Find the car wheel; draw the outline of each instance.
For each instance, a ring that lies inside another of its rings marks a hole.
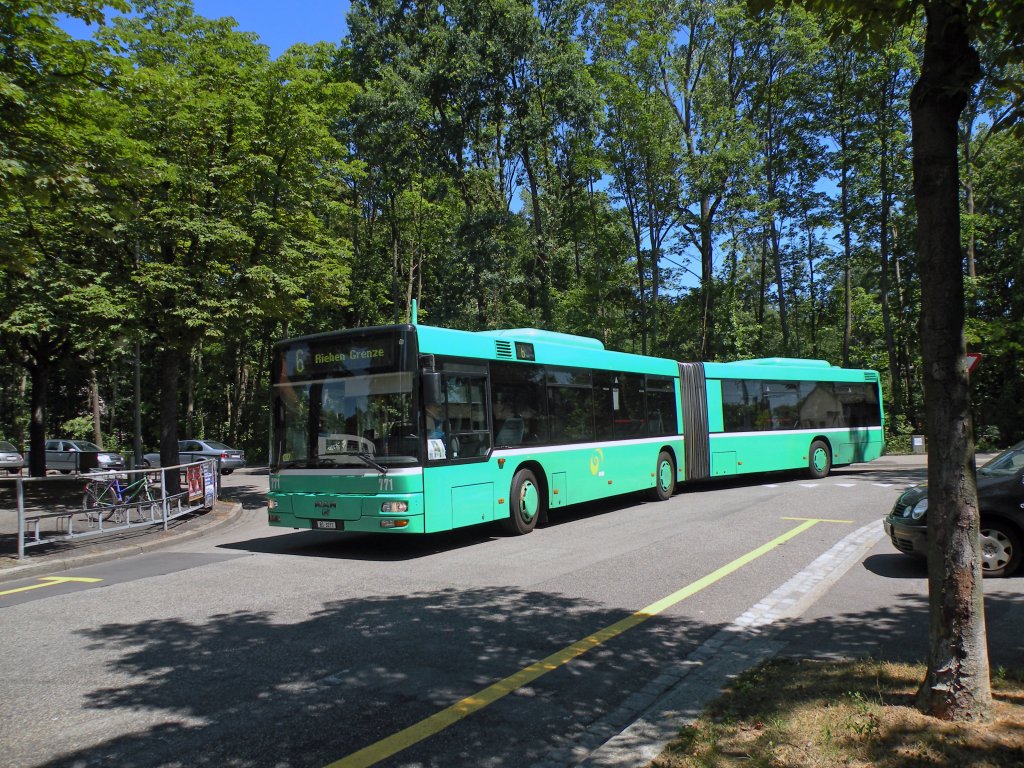
[[[235,470],[231,469],[222,469],[221,472],[222,475],[229,475]]]
[[[817,479],[821,479],[825,477],[829,474],[831,467],[831,454],[828,446],[824,441],[816,440],[811,445],[809,451],[808,472],[811,478]]]
[[[516,535],[522,535],[530,532],[535,528],[540,517],[544,514],[545,503],[541,489],[533,472],[528,469],[520,469],[513,478],[510,493],[510,516],[502,521],[503,528],[509,533]]]
[[[982,558],[982,575],[986,577],[1002,577],[1011,575],[1018,567],[1022,554],[1019,534],[1012,526],[1001,520],[982,520],[980,534],[980,547]]]
[[[666,451],[661,451],[658,457],[655,475],[655,485],[652,491],[652,499],[662,501],[668,500],[672,495],[675,489],[675,466],[671,455]]]
[[[151,462],[147,459],[143,459],[142,461],[142,465],[145,469],[149,469],[152,468]]]

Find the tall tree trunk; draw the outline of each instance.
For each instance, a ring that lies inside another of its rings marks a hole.
[[[180,351],[170,343],[160,354],[160,456],[161,467],[175,466],[179,464],[178,439],[178,386],[180,374],[181,358]],[[168,495],[179,492],[180,485],[177,471],[164,472]]]
[[[782,337],[783,354],[788,356],[791,352],[791,346],[784,278],[782,268],[780,235],[773,215],[769,227],[769,231],[773,266],[775,271],[778,290],[779,315]]]
[[[141,353],[140,344],[137,339],[134,344],[133,377],[133,452],[134,458],[133,467],[141,467],[143,459],[141,402],[142,397],[141,390]]]
[[[659,299],[660,277],[659,263],[660,255],[660,239],[654,224],[656,213],[654,208],[653,191],[648,197],[648,237],[651,248],[650,252],[651,272],[651,301],[649,314],[651,331],[649,349],[649,353],[653,355],[657,353],[659,334],[658,322],[659,312]]]
[[[251,369],[249,363],[247,345],[242,341],[239,346],[234,390],[232,394],[234,402],[233,413],[229,428],[228,438],[231,445],[237,445],[239,441],[239,435],[244,406],[250,387]]]
[[[399,277],[400,255],[400,232],[397,217],[397,203],[396,196],[392,195],[390,199],[390,223],[392,259],[392,287],[393,321],[396,325],[400,320],[400,288]]]
[[[50,370],[50,360],[44,355],[37,354],[34,359],[27,367],[31,383],[29,435],[29,475],[33,477],[46,477],[46,470],[45,440],[46,436],[45,418]]]
[[[810,329],[812,350],[810,355],[814,358],[818,358],[817,324],[818,320],[817,314],[815,282],[814,259],[814,235],[813,228],[808,225],[807,236],[808,244],[807,255],[809,279],[808,282],[808,287],[810,310]]]
[[[880,166],[879,181],[881,189],[880,231],[879,252],[879,283],[884,333],[889,363],[891,384],[896,413],[905,413],[902,392],[902,383],[898,366],[897,351],[891,313],[889,293],[890,252],[889,241],[889,219],[892,197],[889,187],[888,156],[888,133],[884,132],[880,157]],[[890,419],[890,433],[895,434],[897,427],[896,419]]]
[[[634,248],[636,256],[637,273],[638,279],[639,301],[641,332],[641,354],[646,355],[648,350],[648,330],[645,277],[645,268],[639,228],[639,224],[633,228]]]
[[[849,207],[849,183],[848,135],[845,129],[841,132],[841,158],[840,179],[843,250],[844,308],[844,321],[842,351],[843,367],[849,367],[852,332],[852,290],[851,267],[852,259],[851,228],[851,217]]]
[[[532,217],[533,221],[535,254],[533,271],[534,277],[530,285],[531,308],[540,307],[543,324],[549,328],[551,321],[551,305],[548,282],[547,247],[544,233],[539,184],[529,148],[525,146],[521,153],[524,169],[526,173],[530,192]]]
[[[903,376],[903,389],[905,401],[905,414],[915,430],[919,428],[919,419],[913,394],[918,387],[914,386],[914,368],[910,351],[909,336],[906,321],[907,311],[900,264],[900,259],[897,254],[892,261],[894,272],[895,292],[899,322],[897,323],[898,339],[899,368]],[[895,228],[892,233],[892,242],[899,242]]]
[[[715,299],[712,222],[710,198],[703,194],[700,203],[701,210],[700,231],[701,277],[702,318],[700,360],[712,360],[715,353]]]
[[[984,619],[978,514],[968,378],[965,360],[963,255],[960,244],[957,141],[959,116],[980,73],[977,53],[971,48],[963,4],[938,0],[926,4],[927,25],[922,72],[911,94],[914,188],[918,219],[918,253],[922,300],[921,338],[929,445],[928,453],[929,507],[928,511],[930,623],[927,673],[918,694],[919,707],[930,715],[949,720],[983,721],[991,718],[992,703]]]
[[[92,418],[93,432],[93,442],[103,450],[100,401],[98,381],[97,373],[94,364],[90,363],[88,371],[89,379],[89,391],[90,409]],[[90,353],[90,359],[94,356]]]
[[[758,349],[761,354],[765,353],[764,344],[765,333],[764,333],[768,286],[767,271],[768,247],[768,239],[766,234],[762,233],[759,272],[759,291],[757,311],[755,316],[757,321],[758,332]]]
[[[973,113],[966,122],[966,127],[961,137],[963,146],[964,160],[963,178],[961,182],[965,194],[966,216],[970,228],[968,234],[966,245],[967,275],[972,278],[976,277],[976,244],[974,215],[975,209],[974,181],[973,130]]]
[[[193,352],[188,355],[188,363],[186,376],[185,393],[185,416],[184,420],[185,428],[185,432],[190,438],[199,437],[205,437],[204,433],[197,432],[195,421],[195,392],[196,370],[196,354]]]

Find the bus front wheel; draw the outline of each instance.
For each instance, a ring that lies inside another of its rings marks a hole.
[[[662,501],[668,500],[672,495],[675,489],[675,466],[671,455],[666,451],[661,451],[657,461],[655,476],[655,484],[652,495],[655,500]]]
[[[815,479],[820,479],[825,477],[829,474],[831,467],[831,454],[828,446],[824,441],[816,440],[811,445],[809,451],[808,471],[811,477]]]
[[[510,493],[510,517],[501,521],[506,531],[514,535],[522,535],[531,532],[536,526],[544,511],[544,500],[541,489],[533,472],[528,469],[520,469],[513,477]]]

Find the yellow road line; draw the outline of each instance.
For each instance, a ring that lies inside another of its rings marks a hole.
[[[95,583],[103,580],[99,578],[73,577],[64,577],[50,576],[40,578],[45,583],[40,583],[19,588],[12,589],[4,591],[0,591],[0,596],[8,595],[70,582],[85,583]]]
[[[802,519],[800,525],[679,590],[647,606],[639,611],[580,640],[421,721],[352,754],[329,764],[326,768],[367,768],[435,734],[504,697],[515,690],[564,665],[577,657],[655,616],[720,580],[824,520],[814,519]]]
[[[795,517],[782,517],[781,520],[801,521],[812,520],[816,522],[841,523],[842,524],[851,524],[855,521],[851,520],[830,519]]]

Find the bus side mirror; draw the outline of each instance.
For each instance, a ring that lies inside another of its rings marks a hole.
[[[422,372],[424,405],[443,404],[444,399],[442,385],[442,377],[440,373],[434,372]]]

